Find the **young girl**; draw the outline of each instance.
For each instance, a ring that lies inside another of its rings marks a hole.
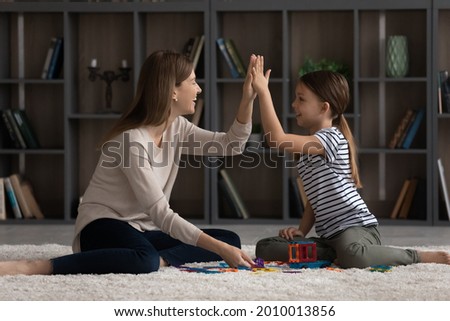
[[[304,136],[285,133],[276,115],[268,86],[270,69],[264,74],[264,57],[258,56],[252,71],[252,84],[259,98],[263,128],[268,135],[268,142],[270,146],[292,153],[299,153],[298,172],[303,182],[308,201],[299,228],[289,227],[279,231],[279,236],[267,238],[259,241],[256,246],[256,256],[268,260],[288,261],[288,245],[290,241],[304,240],[314,225],[319,238],[310,238],[316,243],[318,259],[333,261],[345,268],[357,267],[362,268],[378,264],[395,265],[403,265],[422,262],[450,264],[450,254],[442,251],[426,252],[382,246],[377,226],[377,220],[369,210],[357,191],[361,184],[358,173],[356,149],[352,134],[343,114],[349,102],[349,88],[346,79],[340,74],[328,71],[318,71],[304,75],[298,81],[295,92],[295,99],[292,104],[298,125],[308,130],[310,135]]]
[[[227,133],[215,133],[198,128],[182,116],[194,113],[195,101],[202,90],[197,83],[192,63],[184,55],[167,51],[158,51],[149,56],[142,67],[135,97],[130,106],[109,134],[102,148],[100,159],[78,210],[73,246],[74,254],[49,260],[0,262],[0,274],[13,274],[142,273],[157,271],[160,266],[171,265],[177,266],[188,262],[211,261],[223,259],[232,267],[240,265],[249,267],[253,262],[240,248],[240,238],[231,231],[213,229],[201,230],[181,217],[170,208],[169,199],[176,176],[181,153],[201,155],[213,153],[223,155],[233,155],[241,152],[251,132],[251,118],[255,93],[251,86],[250,69],[244,84],[242,97],[235,121]],[[252,56],[250,66],[256,57]]]

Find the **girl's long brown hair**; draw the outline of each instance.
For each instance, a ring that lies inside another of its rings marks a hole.
[[[343,114],[347,107],[350,101],[350,94],[348,82],[344,76],[335,72],[322,70],[304,74],[299,80],[317,95],[322,100],[329,103],[332,111],[333,125],[335,126],[341,131],[348,142],[349,146],[351,170],[353,179],[355,184],[358,188],[362,187],[359,175],[357,160],[357,149],[353,135],[349,126]]]
[[[171,51],[156,51],[149,56],[141,67],[136,93],[130,105],[117,122],[104,138],[102,144],[127,130],[148,125],[158,126],[165,123],[169,119],[173,89],[190,76],[193,68],[192,62],[184,55]]]

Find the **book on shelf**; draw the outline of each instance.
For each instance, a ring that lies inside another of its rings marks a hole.
[[[64,42],[62,37],[57,37],[56,40],[48,68],[47,77],[47,79],[54,79],[58,78],[61,72],[62,67],[63,63],[64,52],[63,51],[63,47]]]
[[[12,109],[7,109],[3,111],[2,117],[5,124],[9,132],[11,140],[12,140],[15,147],[17,148],[26,149],[27,147],[24,136],[23,135],[13,115]]]
[[[425,109],[412,110],[414,109],[408,109],[405,113],[398,125],[395,131],[388,144],[388,147],[392,149],[396,148],[403,149],[409,149],[417,135],[417,134],[425,116]]]
[[[441,70],[438,74],[438,112],[439,114],[446,113],[450,113],[450,82],[448,72],[447,70]]]
[[[407,190],[405,195],[400,209],[398,214],[398,218],[404,219],[408,218],[408,214],[409,215],[416,190],[418,182],[418,179],[414,177],[410,179],[410,182]]]
[[[398,216],[404,200],[410,184],[410,179],[406,179],[403,183],[402,187],[398,196],[395,204],[390,216],[391,219],[396,219]]]
[[[414,119],[412,121],[406,133],[404,140],[402,141],[401,148],[405,149],[409,149],[411,146],[413,141],[416,136],[420,126],[424,118],[425,114],[425,110],[424,109],[420,109],[415,111]]]
[[[228,66],[230,71],[233,78],[241,78],[241,76],[230,55],[226,47],[224,38],[218,38],[216,41],[217,44],[221,53],[225,60]]]
[[[22,191],[26,202],[34,218],[39,219],[43,219],[44,215],[34,195],[34,193],[31,185],[29,181],[23,180],[21,184]]]
[[[200,35],[198,36],[189,38],[185,45],[184,46],[183,51],[182,51],[185,56],[189,57],[193,64],[194,71],[195,70],[196,70],[203,53],[204,44],[205,40],[205,36],[204,35]]]
[[[2,121],[2,128],[5,130],[2,130],[2,134],[9,137],[10,146],[6,145],[4,147],[21,148],[20,142],[18,140],[15,133],[11,123],[5,111],[1,111]],[[4,142],[7,143],[7,141]]]
[[[233,40],[229,38],[228,38],[224,40],[224,41],[226,49],[228,52],[234,65],[239,73],[240,77],[245,78],[246,76],[246,68],[244,64],[241,56],[239,53]]]
[[[402,118],[389,142],[388,147],[392,149],[396,148],[397,145],[402,137],[403,133],[405,133],[412,118],[415,112],[411,109],[407,109],[407,110]]]
[[[11,208],[16,219],[19,219],[23,217],[18,202],[17,198],[12,185],[11,181],[9,177],[5,177],[4,179],[5,191]]]
[[[8,217],[6,212],[11,211],[13,215],[10,217],[19,218],[24,218],[29,219],[33,218],[40,219],[45,218],[40,207],[35,198],[30,182],[22,179],[19,174],[13,174],[7,177],[1,178],[4,183],[5,192],[7,196],[5,202],[8,202],[9,207],[8,211],[5,206],[5,218]]]
[[[16,148],[20,148],[24,149],[31,148],[40,148],[40,144],[34,131],[26,114],[24,110],[10,109],[4,110],[2,115],[3,121],[8,132],[13,146]]]
[[[250,216],[248,211],[234,184],[231,178],[225,169],[221,169],[219,172],[221,177],[219,180],[219,186],[229,206],[233,212],[233,217],[235,218],[248,219]]]
[[[40,144],[28,118],[25,111],[24,110],[20,110],[14,109],[16,110],[12,110],[12,113],[16,122],[21,133],[24,138],[27,148],[30,148],[35,149],[40,148]]]
[[[295,177],[290,177],[289,180],[289,211],[290,215],[288,215],[292,218],[301,218],[303,214],[304,210],[304,205],[302,200],[302,196],[300,191],[299,186],[297,183],[297,178]]]
[[[15,195],[22,214],[23,218],[33,218],[33,213],[32,215],[31,210],[27,203],[21,187],[21,180],[18,174],[13,174],[9,176],[9,178]]]
[[[41,79],[47,79],[48,77],[48,73],[54,50],[57,42],[57,38],[56,37],[52,37],[50,41],[50,43],[44,63],[41,75]]]
[[[443,163],[441,158],[438,158],[437,162],[438,166],[439,175],[441,190],[444,201],[447,214],[449,221],[450,219],[450,203],[447,185],[445,175]]]
[[[7,216],[6,215],[6,208],[5,195],[4,178],[2,177],[0,177],[0,220],[6,220]]]
[[[195,39],[192,52],[191,53],[190,58],[193,63],[193,67],[195,71],[196,70],[202,53],[204,45],[205,40],[205,36],[204,35],[200,35],[200,36],[195,37]]]

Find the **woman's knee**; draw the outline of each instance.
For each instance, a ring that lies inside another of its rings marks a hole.
[[[136,259],[134,263],[130,264],[131,270],[133,270],[129,273],[139,274],[142,274],[155,272],[159,270],[160,266],[160,257],[157,255],[152,254],[147,251],[138,251],[140,250],[136,251]]]

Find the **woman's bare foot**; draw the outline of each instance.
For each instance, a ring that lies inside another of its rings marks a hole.
[[[52,273],[52,263],[48,260],[40,260],[30,261],[22,260],[20,261],[10,261],[0,262],[0,275],[37,275],[39,274],[44,275],[48,275]]]
[[[450,253],[448,253],[444,251],[419,251],[418,254],[420,263],[433,263],[446,264],[450,265]]]
[[[161,267],[165,267],[169,266],[168,262],[161,257],[160,258],[160,269]]]

